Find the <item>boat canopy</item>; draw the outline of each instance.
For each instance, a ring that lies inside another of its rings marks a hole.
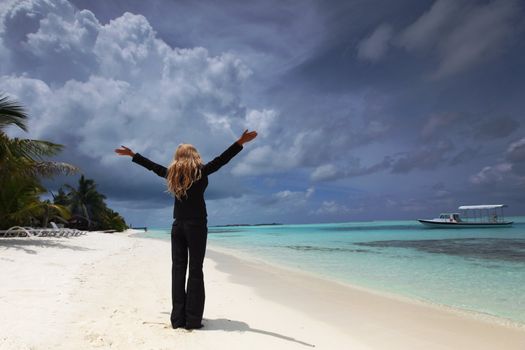
[[[494,209],[507,207],[507,205],[503,204],[498,204],[496,205],[477,205],[465,206],[461,206],[457,209],[461,210],[480,209]]]

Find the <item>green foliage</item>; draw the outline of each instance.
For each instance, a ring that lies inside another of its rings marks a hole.
[[[40,206],[41,210],[40,214],[41,218],[42,227],[47,227],[50,220],[61,221],[66,224],[71,217],[71,214],[68,208],[62,205],[52,203],[48,200],[42,201]]]
[[[61,187],[53,203],[67,206],[76,220],[76,227],[80,229],[97,230],[106,230],[113,229],[118,231],[122,231],[128,228],[122,216],[106,206],[104,195],[97,191],[95,182],[91,179],[86,179],[82,174],[76,188],[69,185],[64,186],[69,192],[66,193]]]
[[[23,107],[15,101],[9,100],[7,96],[0,96],[0,132],[3,132],[6,127],[11,125],[15,125],[22,129],[22,130],[27,131],[26,123],[27,115]]]
[[[15,126],[27,132],[26,121],[28,117],[23,107],[16,102],[9,99],[5,96],[0,96],[0,230],[14,226],[35,226],[46,225],[49,218],[67,219],[70,215],[65,208],[41,201],[39,196],[46,192],[38,178],[42,176],[50,177],[59,174],[69,174],[75,172],[76,168],[70,164],[45,161],[44,157],[53,156],[60,152],[63,146],[46,141],[15,138],[10,138],[4,131],[10,126]]]
[[[70,164],[45,160],[45,158],[56,155],[63,149],[62,145],[42,140],[11,138],[5,133],[6,128],[13,125],[27,132],[26,123],[28,116],[22,106],[4,96],[0,95],[0,229],[4,229],[14,226],[38,226],[47,227],[50,220],[60,221],[67,223],[72,219],[79,223],[86,222],[84,229],[113,229],[121,231],[127,228],[125,221],[119,214],[108,208],[104,200],[105,196],[97,191],[95,181],[80,176],[78,188],[65,185],[69,192],[65,193],[63,189],[59,190],[52,204],[49,200],[40,201],[40,196],[48,191],[40,184],[40,177],[51,177],[61,174],[71,175],[78,172],[78,168]]]
[[[0,229],[6,229],[12,226],[29,226],[33,224],[38,215],[39,195],[46,192],[36,179],[29,177],[11,173],[8,177],[6,173],[0,173],[0,184],[1,188],[0,195]]]
[[[21,174],[11,174],[12,176],[8,176],[0,175],[0,185],[2,189],[0,192],[0,229],[6,229],[13,226],[36,226],[47,227],[49,220],[61,221],[65,221],[70,218],[69,210],[63,206],[54,204],[48,201],[41,201],[40,196],[47,192],[41,185],[37,179],[32,177]]]
[[[52,201],[56,204],[60,205],[64,205],[64,206],[68,204],[68,199],[67,195],[64,191],[63,188],[59,188],[57,195],[53,195],[54,200]]]
[[[109,208],[106,208],[106,212],[105,210],[102,217],[102,225],[103,227],[107,227],[107,229],[114,229],[118,231],[123,231],[128,228],[128,227],[123,217],[118,213],[114,211]]]

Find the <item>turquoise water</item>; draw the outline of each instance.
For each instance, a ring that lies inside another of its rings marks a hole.
[[[208,239],[210,245],[233,249],[269,262],[311,272],[325,277],[363,287],[504,318],[525,325],[525,217],[514,217],[515,224],[510,228],[460,229],[429,229],[414,221],[382,221],[327,224],[259,226],[210,227]],[[149,237],[169,239],[169,230],[155,230],[144,235]]]

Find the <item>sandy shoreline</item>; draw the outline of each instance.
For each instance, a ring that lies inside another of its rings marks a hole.
[[[285,273],[289,272],[293,275],[299,274],[309,279],[320,280],[321,283],[334,284],[340,287],[347,288],[355,290],[404,303],[413,304],[436,309],[437,310],[456,314],[461,317],[474,318],[480,321],[499,326],[503,326],[520,330],[525,330],[525,325],[513,320],[495,316],[490,314],[456,308],[451,306],[435,303],[428,301],[409,297],[384,291],[379,291],[353,284],[335,280],[311,271],[305,271],[289,266],[282,266],[269,262],[258,257],[251,256],[243,252],[220,246],[209,244],[208,249],[208,256],[213,256],[214,252],[225,255],[230,258],[234,257],[242,260],[244,264],[251,263],[260,268],[272,270],[281,270]]]
[[[350,348],[355,349],[525,349],[525,330],[495,324],[457,313],[395,299],[247,260],[210,248],[205,263],[206,299],[204,329],[196,331],[174,330],[169,327],[170,297],[170,242],[129,236],[129,232],[120,234],[90,233],[84,236],[65,238],[18,238],[0,239],[0,258],[2,281],[0,285],[0,311],[5,323],[0,329],[1,349],[157,349],[190,348],[194,349],[227,348],[235,349],[258,348],[298,349],[314,347],[324,349]]]

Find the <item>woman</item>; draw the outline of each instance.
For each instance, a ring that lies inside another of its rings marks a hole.
[[[168,191],[175,196],[175,201],[171,234],[172,276],[172,304],[171,323],[173,328],[197,329],[202,327],[202,319],[204,307],[205,295],[202,266],[206,248],[207,232],[207,215],[204,197],[204,192],[208,184],[208,176],[218,170],[242,150],[244,144],[254,139],[257,135],[256,131],[245,130],[241,137],[219,156],[204,165],[196,148],[189,144],[180,144],[175,153],[174,159],[168,168],[155,163],[124,146],[115,150],[117,154],[132,157],[132,161],[159,175],[167,180]],[[189,254],[189,272],[187,290],[185,286]]]

